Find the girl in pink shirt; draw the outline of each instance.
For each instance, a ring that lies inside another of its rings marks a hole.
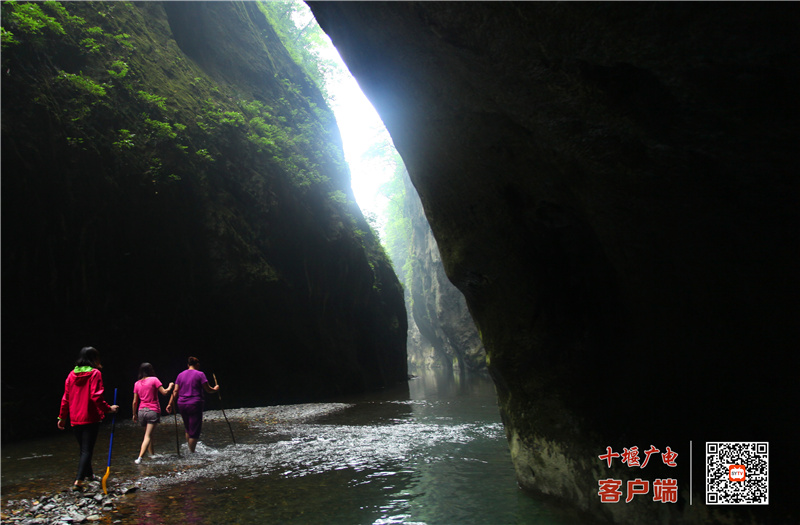
[[[146,426],[145,434],[138,457],[135,461],[136,465],[140,463],[146,451],[152,456],[155,452],[152,438],[152,432],[155,426],[160,420],[161,409],[158,394],[169,395],[174,387],[173,382],[165,389],[160,381],[155,375],[153,366],[149,363],[141,363],[139,370],[139,380],[135,383],[132,409],[134,422],[140,422],[141,426]]]

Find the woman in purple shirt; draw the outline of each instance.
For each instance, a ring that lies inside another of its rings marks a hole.
[[[194,453],[201,432],[204,403],[204,392],[213,393],[219,391],[219,385],[212,387],[208,386],[208,381],[204,373],[198,370],[199,360],[193,356],[188,358],[188,369],[180,373],[175,380],[175,386],[167,408],[167,413],[173,413],[177,398],[177,408],[182,417],[185,428],[185,434],[190,452]]]

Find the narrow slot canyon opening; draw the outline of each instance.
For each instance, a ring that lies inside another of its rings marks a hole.
[[[379,237],[403,286],[409,326],[407,347],[409,370],[432,367],[450,370],[486,371],[485,351],[462,294],[447,278],[437,246],[416,190],[383,122],[342,60],[334,45],[318,25],[311,11],[304,2],[298,0],[284,5],[291,8],[291,17],[296,35],[291,41],[297,44],[305,41],[308,54],[316,60],[328,104],[334,112],[341,135],[346,160],[349,165],[353,194],[367,221]]]

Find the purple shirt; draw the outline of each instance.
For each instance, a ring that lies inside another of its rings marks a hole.
[[[175,381],[179,388],[178,393],[178,398],[177,402],[183,404],[202,402],[204,400],[203,385],[208,382],[207,378],[203,372],[198,370],[188,369],[180,373],[177,377]]]

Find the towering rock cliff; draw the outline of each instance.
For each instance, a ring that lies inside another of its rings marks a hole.
[[[408,176],[407,172],[403,170],[404,200],[404,212],[410,223],[410,234],[407,257],[411,260],[410,270],[406,276],[406,303],[409,314],[409,341],[408,346],[409,362],[412,366],[456,368],[470,370],[485,370],[485,351],[463,295],[447,278],[435,239],[425,216],[419,197]]]
[[[796,522],[792,491],[800,464],[793,448],[798,422],[796,380],[800,342],[800,274],[796,271],[800,231],[797,173],[799,5],[770,3],[311,2],[313,12],[384,121],[418,191],[449,278],[463,293],[483,338],[520,484],[529,490],[565,501],[597,518],[634,523],[723,521]],[[769,505],[730,508],[703,505],[705,441],[769,441]],[[637,479],[678,479],[680,496],[676,504],[654,503],[651,494],[626,503],[601,504],[599,479]],[[651,447],[679,452],[675,469],[659,462],[642,471],[617,462],[610,468],[598,458],[609,448]],[[689,470],[690,442],[694,442],[694,471]],[[692,478],[695,504],[688,505]]]
[[[93,345],[102,353],[106,387],[120,387],[119,405],[128,406],[138,364],[149,360],[167,382],[185,367],[187,356],[194,355],[223,382],[229,404],[296,402],[373,389],[406,379],[406,316],[400,284],[353,198],[336,123],[316,86],[295,64],[255,2],[73,2],[3,3],[2,75],[2,341],[3,437],[52,428],[65,376],[82,346]]]

